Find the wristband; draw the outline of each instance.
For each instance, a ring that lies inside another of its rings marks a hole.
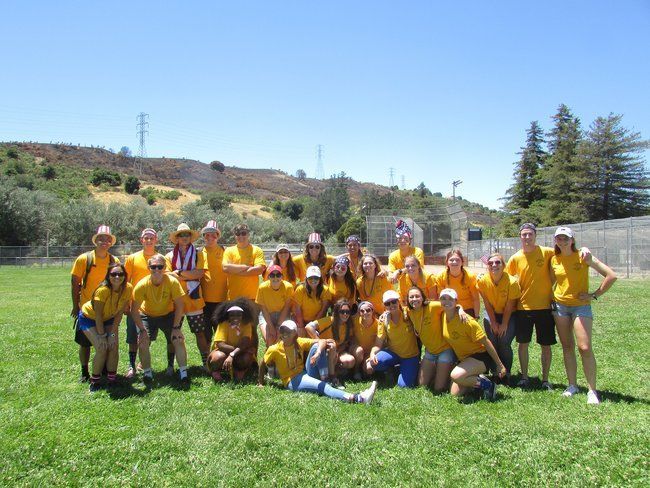
[[[234,359],[235,357],[236,356],[234,351],[232,351],[229,355],[230,357]]]

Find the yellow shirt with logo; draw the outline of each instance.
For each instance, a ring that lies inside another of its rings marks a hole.
[[[504,272],[498,284],[495,284],[489,274],[484,274],[477,282],[476,287],[485,297],[492,307],[495,313],[499,314],[503,314],[506,305],[509,300],[518,299],[521,295],[521,293],[517,279]]]
[[[354,319],[354,336],[358,344],[366,351],[370,351],[376,340],[378,327],[378,320],[374,317],[370,326],[364,326],[361,316],[359,316]]]
[[[356,285],[353,289],[349,289],[345,281],[343,280],[336,280],[333,275],[329,280],[328,284],[328,288],[332,296],[332,302],[336,303],[339,299],[344,298],[348,299],[351,303],[357,301],[355,300],[356,294]]]
[[[581,306],[589,304],[589,301],[585,301],[578,298],[580,293],[588,293],[589,281],[589,265],[581,259],[578,252],[573,252],[570,256],[554,255],[551,259],[551,267],[556,283],[554,289],[554,300],[558,303],[567,306]]]
[[[306,278],[306,271],[308,267],[313,265],[311,263],[307,264],[302,254],[300,255],[291,257],[294,263],[296,277],[302,282],[304,282]],[[326,255],[325,263],[323,265],[319,265],[323,280],[325,281],[327,280],[327,276],[335,261],[335,257],[331,255]]]
[[[157,317],[166,315],[174,310],[174,300],[185,295],[181,285],[177,279],[167,274],[163,274],[161,285],[156,286],[151,281],[151,276],[147,276],[137,283],[133,291],[133,300],[141,303],[140,311],[146,315],[152,317]]]
[[[94,291],[105,278],[107,273],[110,262],[110,254],[103,258],[98,258],[94,250],[92,251],[93,262],[86,280],[86,286],[81,288],[80,293],[79,305],[83,304],[89,301],[92,297]],[[85,252],[76,258],[71,271],[71,275],[75,276],[79,279],[80,285],[86,273],[87,263]],[[119,260],[114,256],[114,262],[119,264]]]
[[[224,321],[219,323],[213,337],[212,346],[212,350],[216,350],[218,342],[224,342],[233,347],[237,347],[243,338],[247,338],[252,339],[252,324],[242,322],[238,327],[231,327],[230,322]]]
[[[486,352],[485,346],[479,341],[486,337],[484,330],[475,319],[469,316],[466,324],[462,323],[458,315],[448,322],[445,314],[442,315],[443,337],[450,345],[460,361],[476,353]]]
[[[214,248],[210,249],[204,247],[200,252],[203,257],[204,263],[207,263],[207,269],[201,281],[202,292],[205,302],[214,303],[219,303],[227,300],[227,280],[228,276],[223,270],[222,265],[224,250],[222,246],[218,245]]]
[[[187,281],[183,279],[178,279],[184,291],[184,313],[186,314],[194,312],[202,311],[205,306],[205,302],[201,292],[201,288],[199,284],[199,298],[191,298],[188,293]],[[206,270],[207,266],[204,260],[203,254],[197,251],[197,260],[195,270]],[[173,252],[169,252],[165,257],[166,261],[166,271],[172,271],[172,266]]]
[[[325,302],[331,302],[332,298],[328,288],[325,286],[322,291],[320,299],[316,297],[315,291],[310,296],[307,294],[306,285],[302,284],[297,287],[293,296],[293,302],[300,307],[305,324],[310,321],[315,320],[318,313]]]
[[[400,319],[396,324],[389,320],[387,324],[380,320],[378,324],[377,337],[383,340],[386,347],[399,356],[403,358],[409,358],[419,356],[420,351],[418,347],[415,332],[410,320],[404,319],[400,312]]]
[[[411,255],[415,255],[415,256],[423,268],[425,264],[424,259],[424,253],[422,249],[417,247],[409,246],[409,247],[404,255],[400,248],[392,252],[389,256],[388,264],[389,268],[389,271],[393,272],[399,269],[403,269],[405,266],[404,259]]]
[[[93,302],[99,302],[104,304],[102,315],[104,321],[114,317],[119,312],[124,311],[126,305],[131,299],[133,291],[133,287],[130,283],[126,283],[122,293],[114,292],[109,286],[102,286],[96,289],[93,299],[83,304],[81,308],[83,315],[90,319],[96,319],[95,311],[93,306]]]
[[[462,306],[465,310],[474,308],[474,302],[472,292],[476,293],[476,275],[465,269],[465,273],[461,273],[459,277],[454,277],[445,270],[436,277],[436,283],[439,292],[446,288],[454,289],[458,295],[458,304]]]
[[[441,316],[443,312],[441,304],[437,301],[430,301],[417,310],[408,308],[407,312],[416,333],[428,352],[432,354],[438,354],[451,347],[443,337]]]
[[[550,260],[555,254],[552,248],[537,246],[532,252],[526,254],[521,250],[514,254],[508,261],[506,268],[506,272],[512,276],[516,276],[520,285],[521,295],[518,304],[518,310],[539,310],[550,309],[552,294],[552,285],[550,273]]]
[[[327,316],[317,320],[316,330],[319,334],[319,339],[334,339],[334,335],[333,316]],[[340,323],[338,327],[338,334],[339,338],[336,342],[337,346],[345,342],[346,330],[346,323]],[[354,336],[354,329],[351,318],[349,318],[350,324],[350,330],[348,338],[350,342]]]
[[[134,286],[143,278],[150,274],[148,267],[148,259],[157,253],[155,252],[148,256],[145,255],[143,250],[138,251],[127,256],[125,260],[124,266],[128,276],[129,282]]]
[[[273,289],[270,281],[264,281],[259,287],[255,301],[260,305],[266,307],[269,313],[280,312],[284,309],[285,305],[290,302],[293,296],[293,286],[287,281],[281,281],[278,291]]]
[[[282,340],[269,347],[264,354],[264,362],[268,365],[275,365],[279,376],[285,387],[293,377],[303,372],[307,354],[316,340],[312,339],[298,337],[296,347],[290,347],[287,351]]]
[[[400,295],[400,300],[403,305],[407,305],[408,291],[414,285],[419,287],[424,293],[426,298],[433,295],[436,288],[436,280],[434,275],[423,271],[423,276],[418,276],[417,282],[413,284],[413,281],[407,273],[403,273],[399,276],[398,287],[398,292]]]
[[[360,276],[356,281],[357,285],[358,297],[360,301],[367,301],[372,303],[376,314],[380,314],[384,310],[383,301],[383,295],[385,291],[392,290],[392,286],[386,277],[381,278],[377,277],[373,280],[369,280]]]
[[[262,249],[257,246],[249,244],[246,248],[241,248],[235,245],[227,248],[223,255],[223,263],[249,266],[266,266]],[[228,299],[231,300],[238,298],[245,297],[255,301],[260,280],[260,275],[244,276],[233,274],[227,274]]]

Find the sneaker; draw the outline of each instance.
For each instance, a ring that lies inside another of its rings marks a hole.
[[[497,387],[495,383],[489,379],[484,375],[480,374],[478,377],[481,390],[483,390],[483,398],[487,400],[492,401],[496,398],[496,389]]]
[[[562,394],[563,397],[571,397],[578,393],[579,391],[578,387],[574,385],[569,385]]]
[[[589,390],[587,394],[587,404],[600,404],[600,400],[599,400],[597,392],[593,390]]]
[[[166,373],[165,371],[166,376],[171,377],[174,375],[174,370],[173,366],[168,366],[166,369]]]
[[[136,375],[136,371],[131,367],[130,366],[125,375],[126,380],[127,379],[133,379]]]
[[[187,370],[183,369],[181,370],[179,370],[179,377],[181,382],[187,382],[189,378],[188,379],[188,375]]]
[[[98,382],[94,382],[89,384],[89,391],[90,393],[94,393],[100,391],[101,389],[101,384]]]
[[[377,386],[377,381],[373,381],[370,387],[359,394],[359,399],[360,403],[363,403],[367,405],[371,404],[374,398]]]
[[[90,380],[90,376],[89,374],[87,375],[84,373],[80,374],[79,383],[85,383],[89,381]]]
[[[148,371],[143,373],[143,382],[147,384],[152,382],[153,380],[153,373],[150,371]]]
[[[542,389],[546,389],[548,391],[553,391],[553,386],[550,382],[546,381],[543,381],[541,384]]]
[[[522,378],[518,381],[517,386],[518,387],[524,389],[529,387],[529,379],[527,378]]]

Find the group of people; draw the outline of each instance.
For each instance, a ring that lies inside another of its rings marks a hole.
[[[150,346],[161,329],[167,341],[167,375],[173,375],[176,360],[180,381],[188,382],[186,345],[182,325],[185,318],[194,337],[205,369],[218,383],[227,377],[237,381],[256,368],[260,387],[270,378],[279,378],[288,390],[317,393],[349,402],[370,404],[375,396],[377,381],[360,393],[345,392],[345,380],[373,379],[378,371],[396,377],[398,387],[424,386],[457,396],[473,392],[487,399],[495,399],[497,382],[509,383],[514,355],[511,344],[516,337],[521,374],[518,386],[529,387],[528,350],[534,328],[542,351],[542,387],[550,389],[551,346],[556,343],[555,328],[560,338],[569,385],[562,395],[571,396],[577,394],[576,342],[589,388],[588,403],[599,403],[596,387],[596,364],[591,345],[592,316],[590,303],[608,290],[617,276],[585,248],[577,249],[571,228],[557,228],[554,249],[536,245],[536,226],[524,223],[520,230],[522,248],[506,262],[500,253],[492,253],[487,260],[488,273],[478,277],[464,267],[464,255],[456,248],[446,254],[445,269],[436,276],[425,271],[423,250],[413,246],[411,230],[401,219],[396,226],[397,249],[390,254],[386,271],[375,255],[364,253],[358,235],[346,238],[347,252],[338,256],[328,255],[319,233],[310,233],[302,253],[292,256],[288,245],[279,245],[268,264],[261,249],[251,243],[249,226],[240,223],[233,230],[236,245],[225,248],[218,243],[222,233],[213,219],[198,232],[183,223],[168,238],[175,248],[164,256],[157,252],[158,236],[154,228],[141,231],[142,250],[128,256],[123,264],[108,252],[116,240],[107,225],[100,226],[92,239],[95,249],[78,257],[72,269],[72,310],[83,380],[89,380],[91,392],[100,388],[104,373],[110,386],[117,379],[119,323],[127,315],[126,341],[130,350],[126,378],[134,378],[141,368],[144,383],[152,382]],[[596,291],[589,292],[589,267],[605,277]],[[266,347],[262,360],[257,360],[260,335]],[[95,350],[91,371],[89,367],[91,345]],[[486,316],[480,325],[481,298]],[[199,249],[194,244],[202,235],[204,246]]]

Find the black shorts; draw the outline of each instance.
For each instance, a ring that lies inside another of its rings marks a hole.
[[[86,336],[83,331],[79,330],[79,327],[77,322],[77,318],[75,317],[74,325],[74,329],[75,333],[74,339],[77,344],[82,347],[89,348],[93,346]]]
[[[518,310],[515,314],[515,335],[518,343],[531,343],[533,327],[535,327],[536,337],[537,344],[548,346],[556,344],[557,342],[555,334],[555,323],[550,309],[544,309],[540,310]]]
[[[494,361],[490,355],[486,352],[476,353],[468,356],[483,362],[486,368],[486,372],[488,373],[491,371],[496,374],[496,365]]]
[[[150,341],[152,342],[156,340],[158,334],[158,330],[162,330],[166,338],[168,344],[172,344],[171,337],[174,316],[174,312],[170,312],[169,314],[157,317],[151,317],[143,314],[141,317],[144,327],[148,330]]]
[[[188,322],[189,327],[191,332],[195,334],[204,333],[206,326],[203,313],[197,315],[185,316]]]
[[[213,336],[216,329],[217,324],[212,325],[212,317],[215,311],[222,302],[206,302],[203,311],[203,315],[206,326],[204,332],[209,344],[212,340]]]

